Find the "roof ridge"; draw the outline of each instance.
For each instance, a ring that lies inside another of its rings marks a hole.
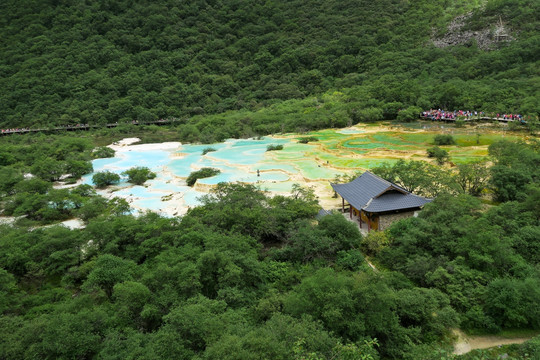
[[[386,183],[390,185],[395,185],[395,184],[369,171],[365,171],[364,174],[366,174],[366,173],[376,178],[376,179],[381,180]]]
[[[373,197],[373,198],[377,198],[385,194],[390,190],[394,190],[405,195],[411,194],[410,192],[395,184],[391,183],[390,184],[390,185],[378,194],[374,196]]]
[[[435,199],[433,198],[432,198],[416,194],[409,192],[411,193],[406,194],[409,195],[411,195],[418,198],[427,199]]]
[[[369,171],[364,172],[367,173],[368,173],[373,176],[391,185],[392,186],[396,187],[399,189],[403,190],[407,193],[412,194],[412,192],[403,187],[399,185],[389,181]]]
[[[391,186],[397,187],[399,189],[403,190],[408,193],[412,193],[411,192],[401,186],[398,185],[383,178],[369,171],[365,171],[364,174],[367,173],[368,173],[374,177],[379,180],[381,180]]]
[[[372,202],[374,198],[373,197],[369,199],[369,201],[361,208],[363,209],[367,208],[371,203]]]

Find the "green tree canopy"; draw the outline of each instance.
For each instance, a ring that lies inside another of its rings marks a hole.
[[[97,188],[102,188],[106,187],[110,185],[114,185],[120,182],[120,177],[118,174],[108,171],[101,171],[103,172],[98,172],[93,175],[92,178],[93,183],[95,184]]]
[[[153,172],[147,167],[134,167],[123,172],[122,174],[128,176],[128,182],[138,185],[141,185],[148,180],[154,179],[157,175]]]

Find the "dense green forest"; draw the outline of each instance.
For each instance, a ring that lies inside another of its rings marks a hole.
[[[134,217],[126,200],[101,198],[92,186],[52,187],[59,179],[68,184],[93,171],[91,160],[115,155],[106,145],[128,134],[152,143],[171,139],[205,143],[289,131],[302,132],[384,119],[414,120],[422,109],[436,107],[529,115],[527,125],[509,124],[509,130],[537,131],[540,112],[540,2],[533,0],[422,0],[262,1],[256,0],[144,1],[4,0],[0,4],[0,128],[45,127],[60,125],[120,123],[119,127],[60,135],[29,134],[0,137],[0,219],[17,218],[11,225],[0,225],[0,359],[290,359],[301,360],[466,359],[540,359],[540,336],[525,343],[461,356],[452,355],[452,328],[483,334],[540,330],[540,144],[533,136],[525,142],[502,141],[491,144],[487,161],[455,166],[415,161],[401,161],[371,169],[375,173],[416,193],[438,197],[416,217],[395,222],[388,230],[364,236],[339,213],[317,218],[319,207],[314,191],[295,185],[290,196],[273,196],[251,185],[221,183],[182,218],[165,218],[151,212]],[[456,16],[466,15],[463,32],[491,31],[501,18],[512,40],[481,48],[474,38],[460,45],[436,48],[432,39],[445,37]],[[147,168],[132,168],[125,173],[133,184],[155,177]],[[173,117],[172,127],[129,126],[133,120],[145,121]],[[71,230],[54,224],[74,217],[83,220],[85,228]],[[103,186],[117,181],[102,173]]]
[[[124,122],[172,117],[185,119],[195,115],[221,113],[227,110],[257,110],[284,100],[299,99],[337,90],[348,92],[346,117],[355,123],[363,119],[395,118],[399,109],[415,110],[433,107],[454,108],[538,115],[540,36],[538,32],[540,4],[533,0],[446,1],[438,0],[253,1],[139,1],[8,0],[0,2],[0,128],[46,126],[61,124]],[[501,16],[514,41],[493,44],[492,51],[481,50],[473,39],[463,45],[440,48],[434,46],[429,37],[443,36],[454,16],[472,12],[464,30],[492,29]],[[268,129],[253,129],[247,118],[241,133],[264,132]],[[320,121],[315,114],[304,126],[313,129]]]
[[[508,359],[536,359],[540,354],[539,338],[492,353],[479,351],[460,357],[451,355],[450,329],[455,327],[485,333],[519,329],[540,330],[540,247],[538,241],[540,234],[540,147],[538,143],[496,142],[489,147],[490,163],[459,170],[470,179],[489,177],[475,193],[491,192],[497,203],[487,204],[472,196],[439,189],[439,197],[416,218],[401,220],[384,232],[373,232],[365,237],[339,213],[316,219],[319,207],[315,193],[297,185],[290,196],[270,196],[254,186],[222,183],[203,199],[203,205],[192,209],[182,218],[164,218],[152,213],[133,217],[125,200],[107,200],[97,195],[91,186],[81,185],[71,189],[52,189],[53,176],[42,168],[55,169],[61,175],[76,163],[86,164],[92,157],[113,155],[92,144],[88,137],[30,135],[4,138],[0,153],[0,205],[5,215],[25,216],[12,225],[0,225],[0,359],[52,358],[157,359],[494,359],[503,352],[511,355]],[[419,162],[405,162],[372,170],[408,188],[416,186],[419,191],[430,191],[433,184],[418,181],[423,171],[432,171]],[[75,217],[85,220],[86,228],[77,230],[38,225]],[[376,265],[377,271],[368,266],[365,255]],[[82,165],[79,175],[92,169]],[[31,171],[33,178],[22,176]]]

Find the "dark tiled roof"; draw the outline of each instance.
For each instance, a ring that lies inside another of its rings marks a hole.
[[[382,212],[403,209],[417,208],[422,206],[426,203],[432,201],[426,198],[409,193],[410,194],[394,193],[388,193],[373,199],[362,209],[368,212]]]
[[[325,216],[333,214],[332,213],[332,212],[328,210],[322,209],[320,209],[316,217],[318,219],[319,219]]]
[[[401,187],[385,180],[371,173],[366,171],[359,177],[347,184],[331,184],[333,189],[356,209],[362,209],[369,212],[381,212],[421,207],[426,203],[432,201],[423,197],[412,194]]]

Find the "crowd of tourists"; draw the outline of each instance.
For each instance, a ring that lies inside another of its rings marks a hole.
[[[422,112],[422,117],[426,117],[432,119],[432,120],[451,119],[461,118],[468,119],[479,116],[482,117],[485,115],[484,112],[471,111],[455,110],[453,112],[440,109],[429,109],[431,110]]]
[[[1,129],[1,133],[3,134],[7,134],[16,133],[27,132],[31,130],[28,128],[10,128],[8,129]]]
[[[512,120],[523,121],[523,115],[519,114],[504,114],[503,113],[502,118],[508,120]],[[500,114],[496,113],[498,119],[500,115]]]
[[[519,114],[509,114],[491,113],[486,115],[486,112],[470,111],[458,110],[450,111],[439,109],[431,109],[428,111],[423,111],[421,115],[422,117],[431,119],[432,120],[447,120],[460,119],[469,120],[479,118],[483,118],[487,117],[493,119],[513,121],[523,121],[523,115]]]

